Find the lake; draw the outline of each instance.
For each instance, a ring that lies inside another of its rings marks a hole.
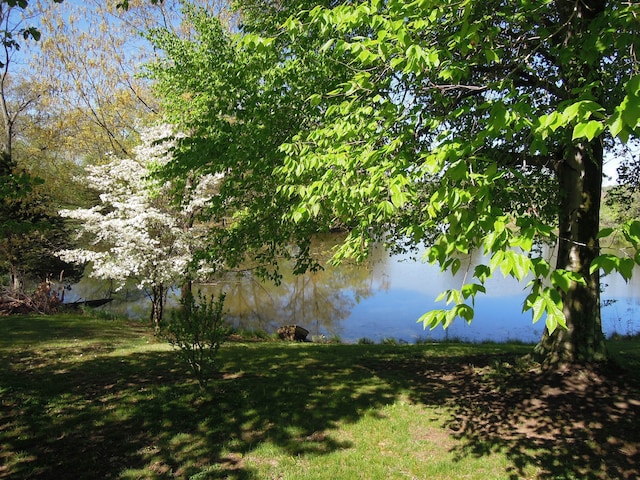
[[[471,324],[457,318],[449,328],[426,329],[415,321],[426,311],[445,306],[433,301],[443,290],[460,287],[465,281],[466,271],[464,267],[454,276],[410,255],[388,255],[381,247],[375,250],[364,265],[344,264],[338,267],[325,266],[324,270],[299,276],[291,275],[283,264],[283,281],[279,286],[259,281],[248,271],[227,275],[223,281],[202,287],[206,293],[227,292],[226,306],[228,321],[235,327],[273,332],[281,325],[295,324],[305,327],[313,335],[339,338],[345,342],[353,343],[363,338],[378,342],[390,338],[411,343],[418,341],[457,339],[476,342],[516,340],[535,343],[541,336],[544,326],[543,320],[533,325],[530,313],[522,314],[522,305],[526,296],[525,284],[499,275],[486,281],[487,293],[478,295],[475,305],[475,318]],[[602,277],[603,328],[607,336],[617,333],[624,335],[640,333],[640,268],[636,268],[633,280],[627,284],[618,273]],[[147,318],[149,309],[149,302],[134,289],[125,289],[107,309],[136,318]],[[67,301],[104,297],[105,283],[85,279],[67,293]],[[315,247],[321,258],[328,258],[327,252],[335,242],[334,238],[316,242]],[[173,292],[168,301],[175,306],[179,292]]]

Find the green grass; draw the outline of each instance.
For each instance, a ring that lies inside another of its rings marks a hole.
[[[220,349],[221,373],[203,393],[168,345],[155,340],[151,329],[139,323],[68,315],[49,317],[0,317],[0,479],[192,478],[197,479],[406,479],[631,478],[638,474],[640,391],[633,378],[640,368],[640,340],[630,339],[609,344],[613,355],[634,371],[630,374],[619,371],[613,376],[593,371],[551,374],[525,368],[518,359],[532,347],[518,344],[320,344],[272,342],[229,342]]]

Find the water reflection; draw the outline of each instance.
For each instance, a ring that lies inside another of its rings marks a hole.
[[[227,292],[226,306],[230,323],[236,327],[273,332],[281,325],[298,324],[308,329],[312,335],[338,336],[344,341],[353,342],[365,337],[377,342],[387,338],[401,339],[408,342],[454,338],[472,341],[492,340],[497,341],[516,340],[534,342],[542,336],[543,323],[532,324],[530,314],[521,312],[525,295],[525,284],[498,275],[487,282],[487,294],[477,297],[475,307],[476,315],[472,325],[458,319],[446,331],[441,328],[426,330],[415,321],[426,311],[444,306],[433,301],[445,289],[459,287],[469,281],[465,266],[454,276],[409,256],[389,256],[382,248],[373,251],[369,261],[365,265],[344,264],[339,267],[325,266],[324,270],[299,276],[292,275],[286,265],[282,266],[283,279],[281,285],[260,282],[248,271],[228,275],[220,283],[201,287],[208,293]],[[633,280],[627,284],[617,273],[603,278],[603,299],[608,305],[602,308],[604,333],[634,334],[640,332],[640,323],[637,319],[640,308],[640,271],[637,267]],[[128,289],[125,296],[107,307],[112,311],[138,318],[148,317],[149,302],[133,289]],[[71,292],[83,298],[101,298],[105,292],[104,283],[85,279]],[[314,246],[318,255],[326,260],[337,240],[334,236],[318,239]],[[168,300],[175,305],[179,291]]]
[[[232,326],[273,332],[282,325],[295,324],[303,326],[314,335],[334,336],[339,335],[357,305],[372,296],[389,289],[388,277],[384,270],[387,257],[383,249],[375,249],[366,265],[358,265],[345,263],[338,268],[327,265],[333,247],[336,243],[336,237],[324,237],[316,240],[314,247],[316,256],[325,267],[321,270],[297,276],[291,273],[291,265],[285,263],[281,266],[283,275],[282,282],[278,285],[262,282],[246,271],[236,274],[230,273],[217,285],[202,288],[207,294],[225,291],[227,299],[224,306],[229,310],[228,318]]]

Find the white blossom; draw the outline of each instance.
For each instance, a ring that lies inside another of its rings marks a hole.
[[[180,281],[192,259],[194,250],[200,246],[204,232],[189,221],[194,212],[204,207],[216,192],[222,176],[205,175],[185,194],[182,205],[177,206],[168,199],[170,184],[160,184],[150,176],[151,169],[170,161],[178,136],[173,133],[170,125],[160,125],[144,129],[141,133],[141,144],[134,149],[134,159],[110,157],[107,164],[86,166],[88,186],[99,192],[100,204],[90,208],[59,211],[61,216],[81,222],[78,235],[87,242],[88,247],[57,252],[58,256],[65,261],[82,264],[88,262],[92,264],[91,277],[116,280],[121,288],[127,279],[135,279],[139,289],[147,289],[159,285],[170,286]]]

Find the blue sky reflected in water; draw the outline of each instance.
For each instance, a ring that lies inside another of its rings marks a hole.
[[[502,341],[514,339],[530,342],[534,342],[540,338],[543,328],[543,323],[532,325],[530,315],[521,313],[522,297],[515,296],[495,297],[481,297],[476,302],[476,317],[470,325],[459,318],[446,330],[441,327],[426,330],[416,321],[425,311],[443,306],[433,302],[435,297],[423,295],[411,290],[393,288],[388,291],[379,293],[357,304],[339,332],[334,332],[346,341],[356,341],[360,338],[365,337],[378,342],[387,337],[391,337],[413,343],[418,339],[425,340],[459,339],[469,341],[481,341],[485,340]]]
[[[329,334],[338,334],[343,340],[352,342],[364,337],[377,341],[390,337],[413,343],[418,339],[456,339],[479,342],[486,340],[497,341],[518,340],[528,342],[535,342],[540,339],[544,328],[544,318],[535,324],[531,323],[531,312],[522,313],[522,306],[526,296],[525,285],[510,278],[495,277],[487,281],[487,294],[477,295],[475,305],[475,317],[471,325],[458,318],[446,331],[441,327],[426,329],[415,321],[426,311],[436,308],[444,308],[444,302],[434,303],[435,299],[441,291],[451,288],[458,288],[463,284],[464,271],[453,277],[448,273],[439,272],[437,268],[420,262],[402,259],[392,259],[386,266],[386,289],[378,291],[357,303],[339,330]],[[615,300],[602,308],[603,328],[607,336],[616,333],[625,335],[640,333],[640,269],[636,268],[634,278],[628,284],[617,273],[602,278],[604,288],[602,300]]]

